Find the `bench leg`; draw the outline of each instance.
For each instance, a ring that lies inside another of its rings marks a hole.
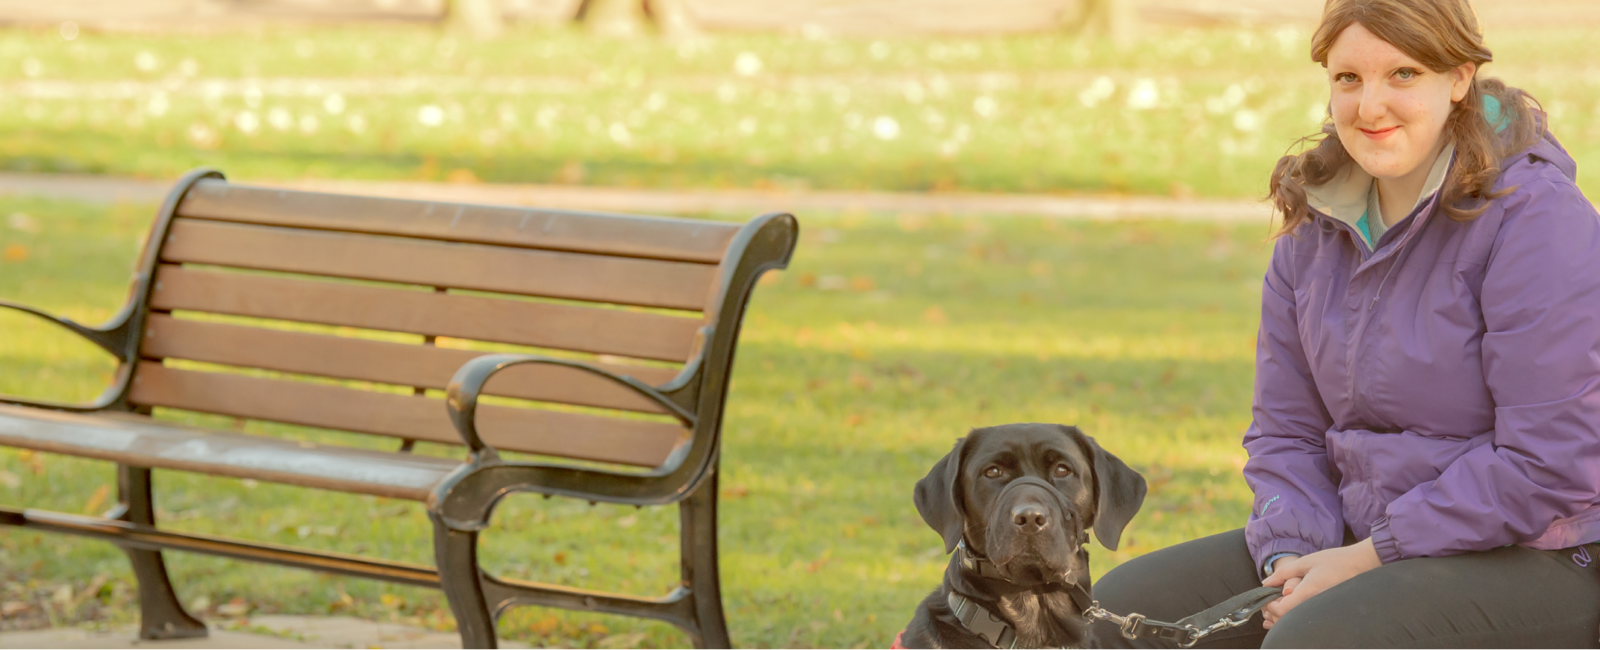
[[[435,516],[435,554],[441,585],[455,618],[464,648],[497,648],[497,643],[494,614],[490,611],[484,592],[477,558],[478,531],[454,530]]]
[[[732,648],[731,640],[727,630],[720,590],[720,577],[717,536],[717,508],[718,486],[717,474],[713,473],[697,489],[695,493],[680,503],[682,570],[683,582],[691,590],[699,633],[693,640],[696,646],[704,648]]]
[[[187,613],[179,601],[172,587],[161,552],[157,551],[123,548],[124,552],[129,556],[138,585],[141,611],[140,639],[151,640],[205,637],[209,633],[204,624]],[[151,469],[118,465],[118,480],[121,505],[113,517],[136,524],[154,525],[154,511],[151,484]]]

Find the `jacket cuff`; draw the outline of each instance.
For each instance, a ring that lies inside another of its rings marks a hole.
[[[1270,540],[1255,550],[1255,567],[1258,574],[1258,579],[1265,580],[1264,566],[1267,560],[1279,555],[1288,554],[1303,556],[1322,550],[1307,541],[1297,538],[1277,538]]]
[[[1373,523],[1370,533],[1370,537],[1381,563],[1388,564],[1402,559],[1398,545],[1390,530],[1388,516],[1382,516]]]
[[[1264,576],[1270,576],[1273,571],[1274,563],[1281,559],[1287,558],[1302,557],[1299,553],[1281,552],[1269,556],[1261,565],[1260,570]]]

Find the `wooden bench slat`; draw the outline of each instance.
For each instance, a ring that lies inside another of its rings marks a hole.
[[[448,418],[443,400],[421,396],[384,393],[337,386],[170,368],[153,361],[140,361],[129,398],[133,403],[330,429],[460,445],[459,437]],[[586,414],[486,405],[478,408],[479,430],[488,444],[498,449],[649,467],[658,466],[688,432],[675,424],[650,421],[615,419]]]
[[[163,260],[227,266],[601,302],[701,311],[708,298],[716,267],[705,264],[602,256],[406,238],[181,219],[175,221],[162,252]]]
[[[174,358],[309,375],[438,389],[444,389],[453,375],[464,363],[487,352],[368,340],[182,319],[159,313],[150,316],[140,354],[147,358]],[[665,414],[665,409],[623,387],[595,375],[565,367],[523,364],[506,369],[489,382],[486,394],[551,402]],[[620,364],[594,364],[614,373],[630,375],[655,386],[665,382],[677,375],[674,369]]]
[[[450,337],[677,362],[687,361],[701,320],[653,313],[449,294],[282,277],[265,276],[163,265],[158,271],[150,305],[157,310],[185,310]]]
[[[130,414],[76,414],[14,406],[0,405],[0,445],[105,460],[143,467],[166,468],[402,499],[425,500],[434,485],[459,465],[460,461],[426,456],[322,445],[268,437],[199,429]]]
[[[717,222],[556,211],[514,207],[485,206],[304,192],[229,184],[219,179],[201,180],[187,193],[178,210],[178,216],[317,229],[401,235],[453,241],[486,243],[623,256],[708,263],[718,263],[739,226]]]

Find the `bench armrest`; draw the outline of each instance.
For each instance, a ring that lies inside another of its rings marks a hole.
[[[693,429],[697,420],[695,415],[654,388],[630,376],[621,375],[575,360],[534,355],[497,354],[478,357],[467,362],[453,376],[446,389],[446,408],[452,422],[475,459],[486,451],[492,454],[493,450],[483,442],[477,431],[475,417],[478,400],[487,381],[500,371],[515,365],[536,364],[564,366],[597,375],[623,385],[660,405],[687,427]]]
[[[58,317],[30,307],[5,301],[0,301],[0,309],[9,309],[31,315],[73,332],[110,353],[121,362],[127,362],[126,333],[121,329],[107,330],[88,327],[63,317]]]

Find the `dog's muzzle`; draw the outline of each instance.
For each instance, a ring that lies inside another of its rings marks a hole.
[[[1050,483],[1035,477],[1021,477],[1009,483],[1000,493],[996,502],[1002,504],[1008,503],[1008,497],[1016,490],[1029,486],[1041,489],[1053,499],[1057,505],[1062,521],[1058,523],[1052,521],[1052,514],[1047,509],[1034,504],[1026,503],[1014,506],[1008,514],[1013,525],[1026,534],[1034,534],[1045,530],[1053,523],[1064,525],[1076,515],[1063,494]]]

